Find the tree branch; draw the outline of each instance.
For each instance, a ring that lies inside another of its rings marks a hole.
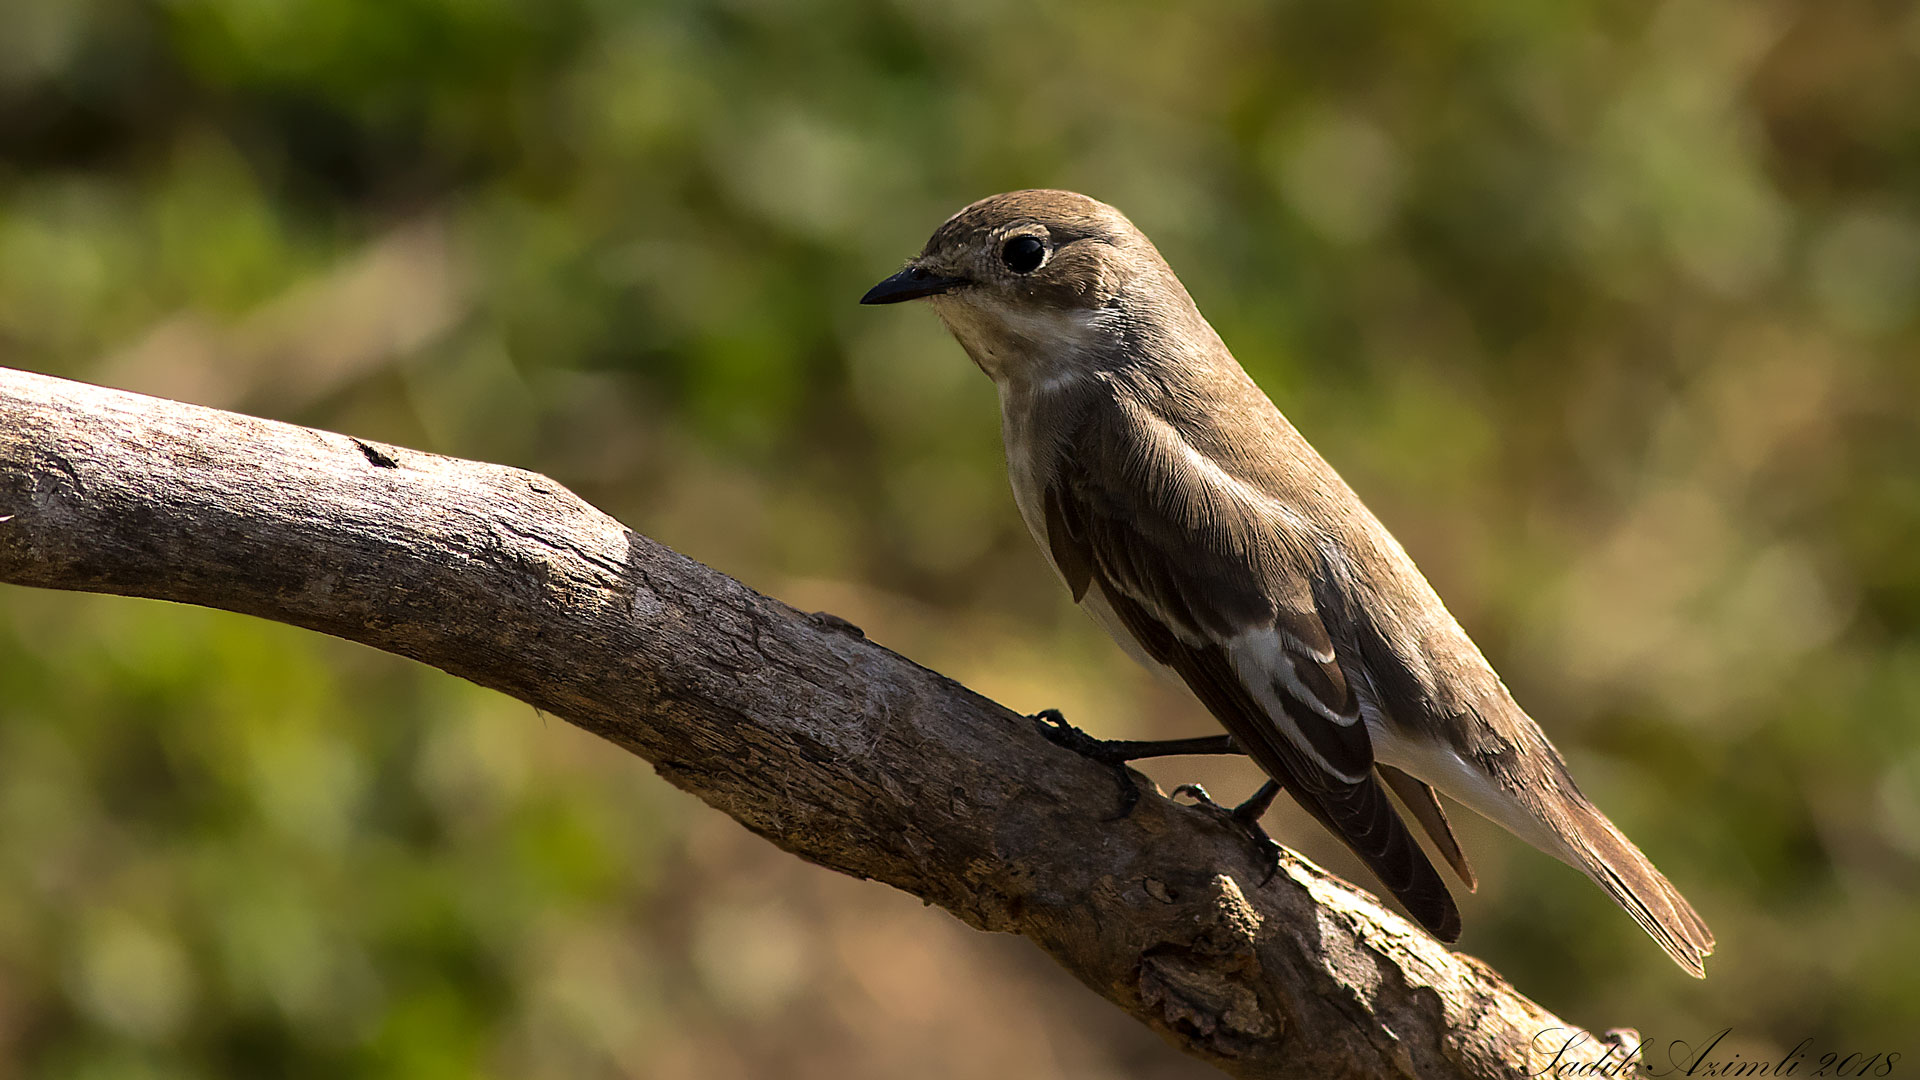
[[[0,368],[0,582],[147,597],[233,610],[346,638],[432,665],[550,712],[644,757],[666,778],[799,857],[922,896],[979,929],[1023,934],[1093,989],[1185,1050],[1239,1077],[1505,1077],[1537,1074],[1569,1038],[1580,1042],[1562,1061],[1593,1062],[1610,1048],[1520,996],[1483,963],[1452,952],[1361,892],[1289,852],[1266,885],[1243,838],[1210,814],[1161,798],[1148,783],[1136,808],[1121,818],[1113,773],[1045,740],[1031,721],[873,643],[832,617],[806,615],[630,531],[544,476],[433,455],[246,416]]]

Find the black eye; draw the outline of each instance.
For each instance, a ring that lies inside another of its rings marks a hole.
[[[1014,272],[1022,274],[1029,273],[1038,268],[1045,259],[1045,246],[1037,237],[1029,235],[1015,236],[1006,242],[1001,252],[1003,261],[1008,268]]]

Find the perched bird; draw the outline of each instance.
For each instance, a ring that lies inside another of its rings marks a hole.
[[[1150,241],[1118,210],[1074,192],[1035,190],[996,195],[970,205],[940,225],[919,255],[862,297],[867,305],[926,298],[964,350],[997,385],[1011,486],[1023,520],[1076,601],[1136,660],[1180,678],[1229,732],[1227,739],[1105,744],[1083,737],[1082,749],[1111,761],[1205,749],[1249,754],[1271,781],[1236,813],[1250,826],[1282,788],[1356,853],[1424,927],[1444,941],[1458,940],[1461,918],[1447,887],[1385,793],[1390,789],[1470,889],[1474,882],[1434,788],[1586,874],[1610,895],[1689,973],[1701,977],[1715,938],[1687,901],[1579,790],[1560,755],[1510,693],[1399,544],[1242,369]]]

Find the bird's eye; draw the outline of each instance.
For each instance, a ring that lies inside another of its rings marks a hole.
[[[1032,272],[1040,266],[1045,256],[1045,246],[1037,237],[1030,235],[1021,235],[1008,240],[1003,247],[1001,253],[1004,264],[1015,273],[1023,274]]]

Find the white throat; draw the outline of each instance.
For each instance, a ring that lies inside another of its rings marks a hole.
[[[1114,312],[1104,310],[1033,308],[977,303],[973,297],[937,296],[932,299],[936,312],[962,347],[983,371],[1004,389],[1008,383],[1044,384],[1073,379],[1090,370],[1089,357],[1114,343],[1116,336]]]

